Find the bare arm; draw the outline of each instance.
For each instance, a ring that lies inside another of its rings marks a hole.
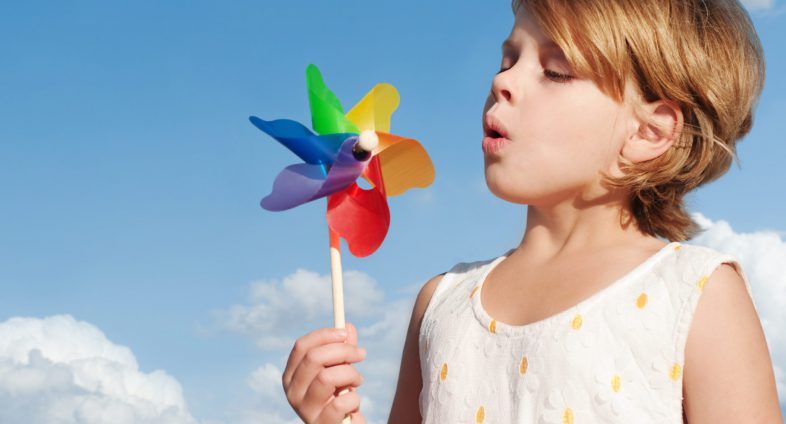
[[[421,289],[416,299],[413,309],[403,350],[396,392],[387,424],[401,424],[420,423],[422,420],[419,409],[419,396],[422,386],[419,352],[419,333],[423,316],[435,289],[444,274],[440,274],[428,281]]]
[[[773,369],[761,324],[753,303],[747,293],[744,282],[731,265],[723,264],[716,269],[705,286],[696,310],[686,344],[684,375],[684,400],[687,419],[690,424],[769,424],[784,423],[779,408]]]

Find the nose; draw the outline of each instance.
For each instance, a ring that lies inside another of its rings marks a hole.
[[[504,101],[509,103],[513,101],[513,88],[510,69],[496,74],[492,81],[491,91],[497,103]]]

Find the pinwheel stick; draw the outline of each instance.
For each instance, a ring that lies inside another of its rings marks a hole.
[[[333,306],[335,328],[341,329],[345,328],[345,319],[343,293],[343,282],[340,247],[340,239],[337,233],[329,229],[330,245],[330,257],[332,284]]]
[[[340,244],[340,238],[338,234],[329,228],[330,248],[330,255],[332,286],[334,321],[335,328],[341,329],[345,328],[345,319],[343,289],[343,277],[341,261]],[[379,139],[374,131],[366,130],[359,135],[358,141],[353,148],[353,156],[359,161],[365,161],[370,157],[373,151],[378,145]],[[347,416],[342,420],[342,424],[351,424],[351,418]],[[341,395],[349,391],[349,388],[345,388],[338,393]]]
[[[340,248],[340,239],[337,233],[329,229],[330,241],[330,253],[334,315],[334,320],[335,328],[341,329],[345,328],[345,320],[343,296],[343,283]],[[351,417],[348,415],[342,419],[342,424],[351,424]],[[339,392],[339,396],[348,392],[350,388],[345,388]]]

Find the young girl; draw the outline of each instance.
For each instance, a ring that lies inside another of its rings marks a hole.
[[[417,297],[406,339],[390,423],[708,423],[782,423],[768,350],[747,280],[735,258],[707,248],[680,243],[698,232],[683,205],[685,193],[724,174],[731,162],[737,141],[751,129],[753,108],[763,85],[764,67],[761,46],[746,12],[733,0],[514,0],[515,25],[503,46],[502,67],[494,79],[483,117],[485,172],[488,187],[497,197],[528,206],[526,229],[520,245],[493,260],[461,264],[426,283]],[[338,423],[349,413],[353,423],[364,423],[356,390],[339,395],[343,388],[358,386],[363,379],[351,364],[362,360],[366,352],[357,347],[356,329],[349,324],[346,332],[325,328],[305,335],[296,341],[282,379],[289,403],[306,423]]]

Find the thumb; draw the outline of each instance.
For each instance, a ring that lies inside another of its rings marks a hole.
[[[345,327],[347,331],[347,338],[345,341],[346,343],[357,346],[358,342],[358,336],[356,327],[352,324],[346,321],[345,326]]]

